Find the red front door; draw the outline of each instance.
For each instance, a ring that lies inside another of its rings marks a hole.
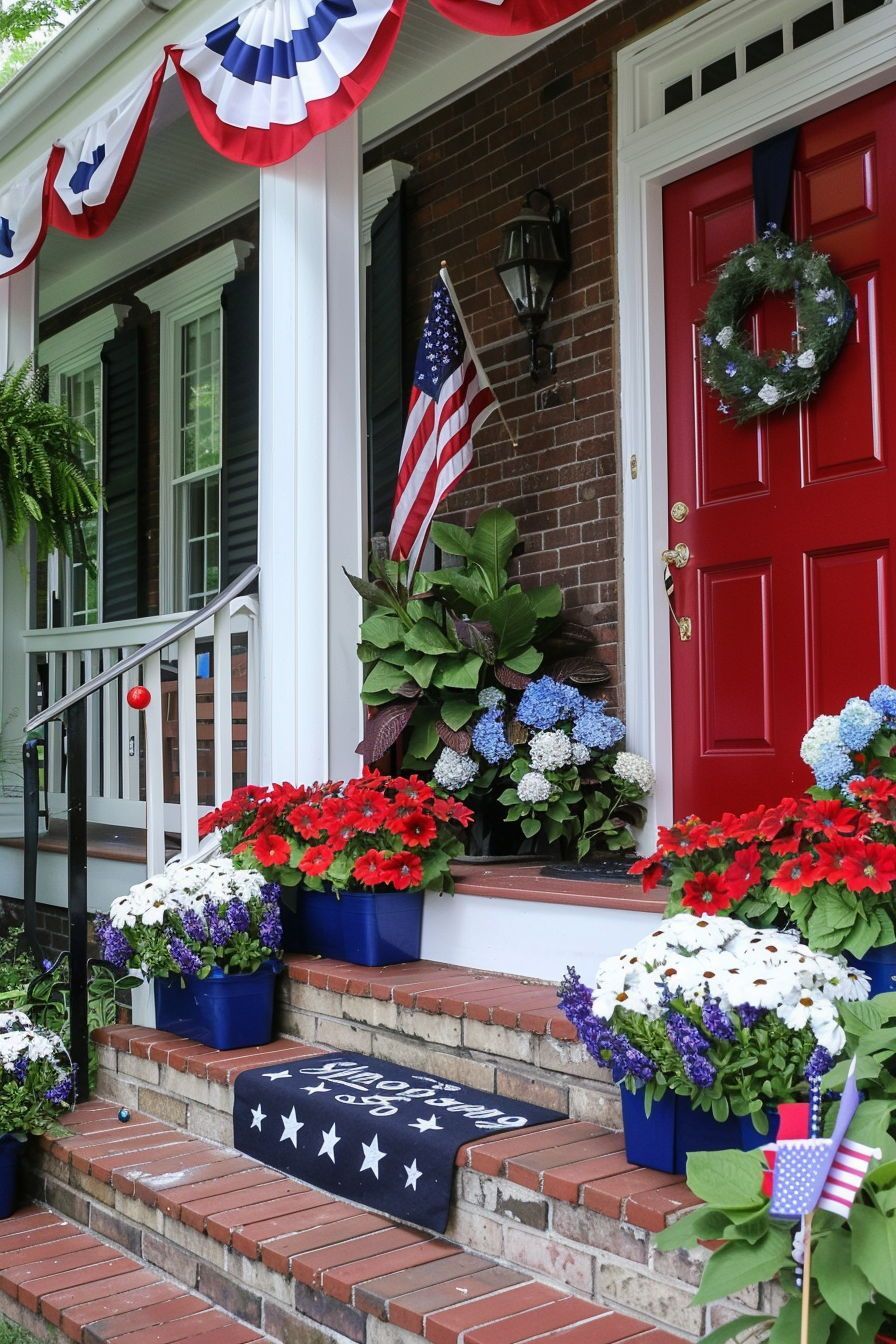
[[[724,420],[700,375],[698,325],[719,267],[731,251],[754,237],[750,152],[745,152],[664,189],[664,231],[669,442],[669,505],[687,505],[685,521],[668,520],[668,545],[685,542],[692,556],[685,568],[674,570],[676,609],[692,621],[692,638],[684,643],[671,621],[675,814],[712,815],[774,801],[813,782],[798,756],[802,735],[818,713],[837,713],[849,695],[863,695],[896,674],[896,572],[896,84],[804,125],[798,140],[792,193],[793,234],[812,240],[849,284],[856,300],[856,319],[839,359],[810,404],[738,427]],[[769,297],[754,314],[756,348],[791,346],[792,305]]]

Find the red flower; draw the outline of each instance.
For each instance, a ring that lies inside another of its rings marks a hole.
[[[380,885],[384,880],[384,863],[386,856],[382,851],[372,848],[358,858],[353,867],[353,876],[364,885],[371,886]]]
[[[317,809],[305,802],[294,807],[288,814],[286,820],[303,839],[310,840],[316,839],[321,835],[322,827],[321,814]]]
[[[661,880],[663,873],[663,868],[659,851],[652,855],[636,861],[628,870],[630,875],[641,876],[642,882],[642,889],[645,893],[654,889]]]
[[[352,807],[345,819],[360,832],[372,835],[384,825],[389,816],[389,804],[381,795],[371,792],[358,790],[351,799]]]
[[[818,800],[806,810],[805,825],[807,829],[820,831],[826,834],[837,833],[845,836],[854,835],[862,826],[865,821],[863,814],[859,809],[845,805],[836,799]]]
[[[434,795],[433,789],[415,774],[409,777],[398,777],[395,781],[396,793],[395,802],[407,801],[420,806],[431,800]]]
[[[684,884],[682,891],[682,904],[702,914],[714,914],[731,906],[739,898],[719,872],[696,872],[692,879]]]
[[[402,851],[390,856],[382,866],[383,879],[399,891],[418,887],[422,884],[422,862],[419,856],[407,851]]]
[[[861,845],[859,853],[844,857],[840,865],[842,878],[848,890],[854,892],[871,891],[881,894],[889,892],[896,881],[896,846],[873,843]]]
[[[350,809],[350,803],[343,797],[337,796],[324,799],[321,810],[324,826],[328,828],[333,827],[344,821]]]
[[[724,876],[731,890],[737,894],[738,899],[744,896],[748,890],[761,880],[762,874],[758,845],[753,844],[738,851]]]
[[[803,853],[785,861],[771,879],[772,885],[789,894],[797,894],[805,888],[815,885],[818,880],[815,857],[810,853]]]
[[[275,833],[259,836],[253,843],[253,853],[260,864],[264,867],[281,866],[288,863],[291,851],[288,841],[283,837]]]
[[[214,810],[204,815],[199,819],[198,826],[198,834],[200,839],[205,838],[214,831],[218,829],[222,826],[223,822],[220,810]]]
[[[436,822],[424,812],[418,810],[405,815],[401,815],[391,818],[387,824],[388,830],[401,838],[405,845],[427,848],[437,836],[437,829]]]
[[[357,833],[352,825],[348,823],[343,823],[327,830],[327,842],[334,852],[342,852]]]
[[[319,876],[327,870],[335,857],[333,849],[329,845],[321,844],[319,845],[311,846],[306,850],[299,863],[299,868],[310,876]]]

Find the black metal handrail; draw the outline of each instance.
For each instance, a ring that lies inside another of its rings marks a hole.
[[[187,615],[170,628],[34,716],[26,725],[27,738],[23,748],[24,795],[24,897],[25,929],[30,942],[37,951],[36,915],[39,802],[39,748],[45,744],[32,735],[50,721],[65,719],[66,787],[68,824],[68,942],[70,1055],[75,1068],[76,1099],[85,1100],[89,1081],[87,819],[87,722],[86,703],[88,698],[205,622],[251,588],[260,574],[260,565],[253,564],[200,610]]]

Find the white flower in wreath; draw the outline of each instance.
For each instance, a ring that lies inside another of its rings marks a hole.
[[[717,344],[723,349],[727,349],[734,338],[734,328],[729,325],[725,325],[717,334],[715,338]]]
[[[765,382],[758,390],[758,396],[767,406],[774,406],[780,398],[780,390],[773,384],[769,382]]]
[[[820,303],[831,301],[834,297],[834,290],[828,286],[815,291],[815,300]]]
[[[746,265],[749,270],[754,273],[758,270],[760,265],[759,260],[755,257],[749,257],[746,261]]]
[[[805,369],[810,369],[814,367],[816,363],[816,356],[813,349],[809,348],[799,353],[796,362],[799,367]]]

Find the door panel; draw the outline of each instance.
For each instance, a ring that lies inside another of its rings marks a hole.
[[[896,379],[896,356],[884,336],[896,319],[896,86],[891,86],[803,126],[797,147],[792,193],[795,237],[814,237],[853,289],[858,314],[843,351],[814,400],[804,407],[737,427],[719,414],[718,399],[701,381],[697,330],[719,267],[732,250],[753,238],[751,153],[742,153],[664,189],[669,486],[669,503],[684,502],[689,509],[684,522],[668,521],[668,543],[686,542],[692,557],[685,569],[674,570],[676,611],[693,622],[693,638],[683,643],[671,624],[675,811],[706,816],[774,800],[812,782],[798,755],[801,737],[817,713],[837,711],[849,694],[865,694],[893,668],[896,643],[892,606],[896,541],[896,475],[887,443],[896,431],[892,385]],[[755,348],[792,345],[792,304],[777,295],[758,305],[751,317]]]

